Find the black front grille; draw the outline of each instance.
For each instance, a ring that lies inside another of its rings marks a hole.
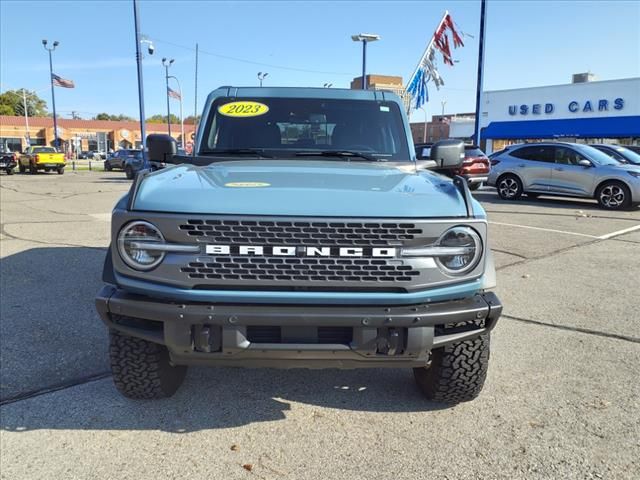
[[[209,243],[256,245],[283,245],[342,246],[383,246],[397,244],[412,240],[424,232],[413,223],[357,222],[327,222],[236,220],[217,220],[190,219],[179,225],[179,229],[191,237],[198,238]]]
[[[201,261],[191,262],[186,266],[181,268],[181,272],[193,279],[251,281],[283,281],[287,282],[304,281],[327,282],[409,282],[421,273],[408,265],[400,265],[392,264],[388,260],[371,258],[288,258],[232,256],[211,256]]]

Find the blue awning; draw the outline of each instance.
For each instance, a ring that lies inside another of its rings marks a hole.
[[[485,139],[525,139],[542,138],[547,139],[561,137],[606,138],[614,138],[640,136],[640,116],[625,116],[623,117],[612,117],[542,120],[492,122],[482,130],[481,136]]]

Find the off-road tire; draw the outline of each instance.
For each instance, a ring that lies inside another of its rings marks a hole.
[[[109,351],[111,370],[115,386],[122,395],[132,399],[158,399],[172,396],[182,384],[187,370],[187,366],[174,366],[170,364],[169,353],[166,347],[141,339],[128,336],[112,330],[109,334],[110,340],[110,347]]]
[[[490,334],[486,333],[477,338],[456,343],[436,349],[431,352],[430,366],[413,369],[416,382],[427,399],[440,403],[456,404],[462,402],[470,401],[476,398],[483,388],[488,368],[490,349]]]
[[[125,173],[127,179],[132,179],[134,178],[134,174],[132,169],[130,166],[126,166],[124,169]]]

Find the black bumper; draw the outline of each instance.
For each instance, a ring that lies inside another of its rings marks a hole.
[[[503,309],[495,293],[483,293],[464,299],[436,303],[400,306],[357,306],[208,304],[198,303],[180,304],[128,293],[112,286],[105,286],[96,297],[97,310],[108,327],[129,335],[167,346],[175,364],[326,368],[384,367],[423,366],[428,359],[429,351],[451,343],[474,338],[493,329]]]

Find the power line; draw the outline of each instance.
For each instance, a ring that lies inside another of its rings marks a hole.
[[[215,57],[253,65],[269,67],[271,68],[298,72],[322,74],[335,75],[352,76],[353,73],[327,71],[315,70],[284,66],[282,65],[272,64],[234,57],[206,51],[199,48],[199,53]],[[153,38],[153,42],[162,43],[195,52],[195,48],[178,44],[164,40]]]

